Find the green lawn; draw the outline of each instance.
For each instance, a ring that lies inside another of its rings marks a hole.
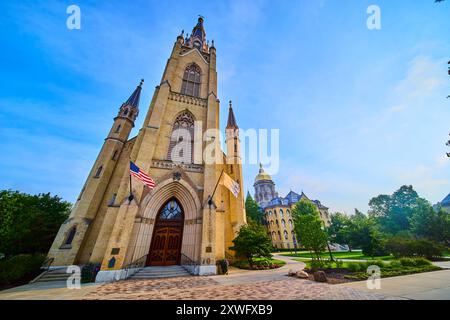
[[[372,257],[364,255],[361,251],[354,251],[352,252],[333,252],[332,254],[335,259],[346,260],[344,259],[357,260],[373,260],[371,259],[380,260],[391,260],[395,258],[392,256],[385,256],[372,258]],[[311,252],[307,252],[303,251],[305,252],[298,252],[297,254],[293,253],[283,253],[282,255],[290,257],[307,258],[312,258]],[[329,253],[327,252],[323,252],[322,254],[321,252],[321,257],[325,259],[329,259]]]

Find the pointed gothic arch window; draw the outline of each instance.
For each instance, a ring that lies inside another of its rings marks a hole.
[[[183,77],[181,92],[182,94],[191,96],[198,97],[200,96],[201,74],[201,69],[194,63],[186,67]]]
[[[184,112],[176,118],[174,123],[169,145],[168,154],[167,158],[172,161],[181,163],[185,163],[189,164],[193,163],[194,145],[194,119],[191,113],[187,112]]]
[[[122,126],[119,124],[116,129],[115,132],[115,133],[119,133],[121,129]]]
[[[284,234],[285,240],[288,240],[288,233],[285,229]]]
[[[159,215],[158,218],[159,221],[164,220],[162,221],[173,220],[182,220],[183,218],[183,210],[181,206],[176,199],[170,199],[166,204],[161,210]]]
[[[113,161],[117,160],[118,154],[118,150],[115,150],[112,157],[112,160],[115,160]]]
[[[64,242],[64,246],[71,246],[71,245],[76,234],[76,226],[73,226],[68,233],[66,238]]]
[[[103,166],[99,166],[101,167],[98,167],[97,171],[94,177],[95,178],[99,178],[103,170]]]

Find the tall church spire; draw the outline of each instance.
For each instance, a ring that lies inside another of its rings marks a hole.
[[[142,79],[140,83],[128,99],[124,104],[130,106],[134,108],[139,108],[139,104],[142,87],[144,80]]]
[[[143,78],[140,83],[125,103],[123,103],[119,110],[119,112],[118,116],[122,118],[126,118],[130,120],[133,124],[137,117],[139,113],[139,105],[142,88],[142,86],[144,82]]]
[[[185,45],[192,48],[193,47],[197,48],[199,51],[208,52],[209,48],[206,39],[206,33],[203,25],[204,21],[204,17],[200,16],[199,15],[198,21],[194,28],[193,27],[192,33],[190,36],[185,39]]]
[[[229,108],[228,121],[226,129],[238,129],[238,127],[233,110],[232,105],[232,101],[230,101],[229,104]]]

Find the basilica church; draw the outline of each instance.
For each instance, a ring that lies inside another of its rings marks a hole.
[[[202,275],[216,274],[218,260],[233,256],[234,252],[229,249],[237,232],[246,222],[243,192],[243,179],[240,150],[239,130],[231,102],[229,106],[227,126],[225,130],[226,152],[221,151],[219,119],[220,107],[217,91],[216,49],[213,42],[207,41],[204,26],[204,20],[201,16],[189,36],[182,33],[177,37],[169,57],[160,84],[156,87],[142,126],[135,138],[129,136],[140,113],[140,98],[144,85],[142,80],[127,101],[121,105],[70,215],[60,228],[48,255],[53,261],[52,266],[83,265],[89,263],[101,265],[101,269],[97,276],[97,281],[108,281],[126,278],[129,267],[189,265],[191,273]],[[130,161],[154,180],[156,187],[150,188],[130,175]],[[233,194],[219,182],[222,175],[226,175],[238,184],[238,194]],[[215,161],[207,161],[203,158],[206,151],[210,152]]]

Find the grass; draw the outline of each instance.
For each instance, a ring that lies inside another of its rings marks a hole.
[[[335,259],[344,260],[348,259],[353,260],[391,260],[395,258],[392,256],[372,257],[364,255],[361,251],[353,251],[351,252],[333,252],[332,254]],[[313,258],[312,254],[308,251],[303,251],[305,252],[298,252],[297,254],[293,253],[285,253],[281,255],[292,257],[303,258]],[[321,258],[328,259],[329,259],[329,253],[327,252],[322,252],[321,254]]]

